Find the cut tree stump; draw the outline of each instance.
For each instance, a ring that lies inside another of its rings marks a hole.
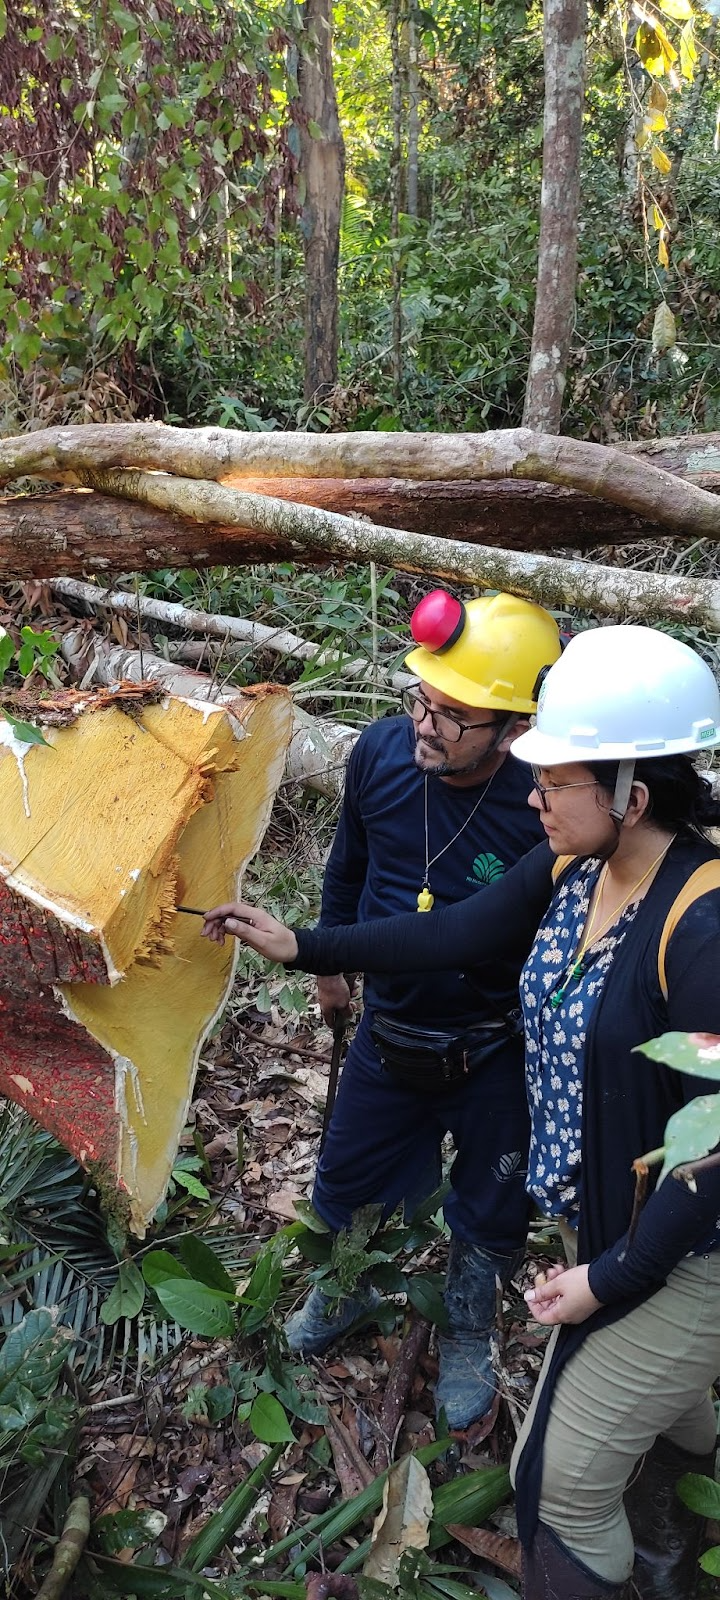
[[[107,1203],[124,1212],[133,1231],[141,1236],[164,1194],[188,1111],[200,1050],[231,989],[236,951],[201,939],[199,919],[177,912],[179,902],[203,909],[235,896],[243,869],[260,844],[284,766],[292,719],[290,700],[283,689],[263,685],[222,704],[165,694],[156,686],[121,685],[115,692],[64,692],[36,705],[46,745],[18,743],[7,720],[0,727],[0,1089],[60,1139],[95,1177]]]

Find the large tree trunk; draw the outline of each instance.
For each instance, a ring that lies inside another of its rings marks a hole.
[[[574,320],[580,197],[580,159],[581,155],[587,0],[544,0],[545,105],[539,251],[533,333],[522,425],[557,435],[560,431],[563,395]]]
[[[298,82],[302,115],[300,126],[300,171],[305,181],[303,224],[305,263],[305,357],[304,398],[312,405],[322,399],[337,382],[338,344],[338,272],[340,227],[344,187],[345,155],[334,84],[332,56],[332,0],[305,0],[303,15],[305,34],[298,58]]]
[[[407,45],[408,127],[407,144],[407,189],[406,204],[407,214],[412,217],[418,216],[419,157],[420,119],[420,93],[418,35],[415,0],[408,0]]]
[[[185,429],[145,423],[56,427],[0,440],[0,485],[21,477],[36,477],[77,484],[82,468],[138,468],[256,488],[262,478],[285,479],[393,479],[450,483],[516,480],[555,483],[652,515],[654,500],[664,501],[664,480],[646,474],[643,481],[656,486],[642,507],[636,507],[626,490],[637,478],[628,463],[645,463],[691,476],[720,472],[720,432],[608,447],[568,438],[560,439],[523,429],[453,434],[373,433],[249,433],[216,427]]]
[[[402,398],[402,270],[400,254],[400,220],[402,176],[403,84],[400,38],[399,0],[390,0],[388,18],[391,58],[391,98],[392,142],[390,160],[390,207],[392,358],[393,393],[396,406],[400,405]]]
[[[134,1230],[141,1235],[165,1192],[187,1112],[202,1044],[225,1002],[233,976],[234,951],[200,940],[198,919],[178,913],[181,902],[202,908],[236,896],[241,873],[261,842],[284,763],[292,713],[286,691],[263,686],[218,705],[206,698],[123,693],[61,692],[35,705],[47,745],[18,743],[6,722],[0,760],[0,1092],[21,1104],[92,1170],[107,1200],[114,1191]]]
[[[206,483],[147,473],[84,474],[92,485],[126,498],[195,517],[200,524],[205,518],[281,533],[295,544],[296,560],[310,548],[340,560],[374,560],[382,565],[514,592],[548,606],[574,606],[602,616],[627,613],[649,621],[668,616],[717,627],[720,617],[719,584],[567,560],[488,549],[367,524],[265,496],[256,496]],[[680,488],[689,498],[685,524],[720,538],[720,500],[658,472],[668,497]],[[642,469],[635,487],[637,496],[645,482]],[[631,480],[639,465],[626,460],[624,468],[632,467]]]
[[[668,529],[635,513],[556,486],[518,482],[492,483],[417,482],[392,479],[262,479],[237,480],[255,492],[401,529],[483,545],[535,551],[565,547],[580,550],[666,536]],[[66,490],[37,496],[0,497],[0,581],[25,577],[78,576],[94,571],[103,580],[114,573],[194,566],[234,565],[291,560],[298,554],[285,536],[205,522],[200,538],[197,523],[185,517],[119,501],[105,494]],[[692,481],[720,495],[720,474],[708,474]],[[322,564],[329,558],[309,548],[302,558],[309,564]]]

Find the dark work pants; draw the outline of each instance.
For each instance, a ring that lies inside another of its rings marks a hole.
[[[366,1010],[347,1055],[327,1139],[317,1169],[312,1205],[335,1232],[349,1226],[353,1211],[366,1204],[382,1203],[386,1217],[404,1203],[407,1214],[441,1182],[441,1143],[449,1131],[457,1151],[450,1175],[451,1189],[443,1208],[450,1230],[461,1239],[504,1255],[524,1246],[530,1205],[524,1189],[529,1133],[522,1038],[503,1041],[473,1076],[454,1088],[418,1093],[396,1084],[382,1066],[370,1033],[370,1015]]]

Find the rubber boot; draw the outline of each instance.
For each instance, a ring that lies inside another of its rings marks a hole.
[[[497,1303],[496,1279],[500,1278],[504,1287],[523,1258],[523,1251],[509,1256],[495,1254],[452,1236],[450,1247],[444,1297],[449,1327],[439,1338],[439,1375],[435,1396],[436,1413],[444,1411],[449,1429],[463,1430],[487,1414],[493,1405],[497,1384],[491,1356],[490,1337],[495,1327]]]
[[[522,1600],[630,1600],[632,1589],[629,1581],[618,1585],[610,1583],[593,1573],[568,1550],[549,1527],[540,1522],[529,1554],[523,1548],[522,1561]]]
[[[285,1324],[285,1334],[289,1349],[293,1352],[311,1355],[321,1354],[338,1338],[350,1330],[357,1322],[371,1314],[380,1302],[381,1296],[375,1289],[359,1281],[356,1294],[339,1299],[327,1297],[316,1285],[300,1309],[289,1317]]]
[[[694,1600],[700,1573],[698,1564],[705,1536],[705,1520],[685,1506],[676,1493],[677,1482],[687,1471],[714,1477],[715,1450],[703,1456],[693,1455],[660,1436],[647,1454],[635,1480],[625,1492],[624,1501],[636,1548],[636,1558],[633,1579],[638,1600]]]

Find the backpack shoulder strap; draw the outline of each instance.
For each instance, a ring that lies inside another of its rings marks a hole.
[[[567,869],[579,858],[571,855],[561,855],[557,857],[552,869],[552,879],[553,885],[557,884],[560,878]]]
[[[683,886],[670,908],[663,927],[658,950],[658,977],[662,994],[666,1001],[668,997],[666,969],[666,958],[669,942],[679,922],[696,900],[715,889],[720,889],[720,859],[707,861],[694,871]]]

